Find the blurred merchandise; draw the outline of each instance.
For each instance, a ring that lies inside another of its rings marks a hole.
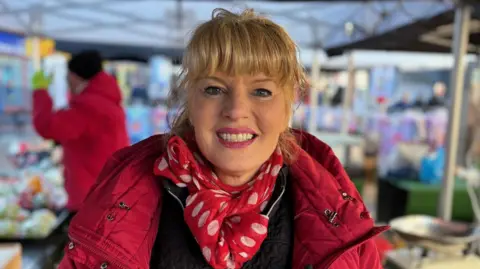
[[[437,183],[441,182],[444,173],[445,153],[445,148],[439,148],[432,152],[427,155],[422,159],[419,174],[419,178],[421,182],[429,184],[433,183]]]
[[[375,67],[371,69],[370,76],[370,95],[372,99],[377,99],[390,100],[393,95],[397,85],[398,75],[398,68],[391,66],[381,66],[379,67]]]
[[[398,111],[394,113],[376,113],[367,117],[365,129],[367,136],[374,136],[378,137],[379,153],[379,160],[383,160],[378,165],[379,176],[384,176],[404,178],[418,178],[420,171],[420,160],[424,157],[428,159],[428,149],[436,149],[444,147],[448,121],[448,114],[446,108],[439,108],[426,112],[417,109],[409,108],[402,111]],[[425,169],[422,173],[425,181],[427,176],[435,176],[429,180],[436,181],[437,176],[433,175],[438,172],[438,166],[436,172],[426,167],[430,165],[428,161],[425,161]]]
[[[22,248],[21,244],[15,243],[11,243],[7,244],[0,244],[0,269],[21,269],[22,267]]]
[[[60,220],[57,216],[63,210],[66,205],[68,198],[64,188],[64,181],[61,168],[51,158],[51,152],[55,149],[53,143],[38,139],[9,139],[0,143],[1,152],[7,154],[0,159],[0,239],[38,239],[45,238],[58,224]]]
[[[158,134],[165,133],[169,131],[169,123],[168,125],[169,112],[167,106],[163,105],[158,105],[152,109],[152,114],[151,118],[152,122],[153,134]]]
[[[41,58],[46,57],[51,55],[56,52],[55,51],[55,47],[56,45],[54,40],[52,39],[40,38],[38,44],[38,48],[40,56]],[[25,55],[28,57],[33,57],[34,46],[34,42],[33,38],[26,38],[25,43]]]
[[[24,47],[25,41],[25,37],[19,34],[16,34],[8,32],[1,32],[0,30],[0,54],[4,55],[8,55],[22,57],[26,57]]]
[[[173,67],[171,59],[163,56],[155,56],[150,59],[150,84],[148,89],[149,95],[152,100],[165,100],[167,97],[172,85],[173,75]]]
[[[67,75],[68,71],[67,62],[67,57],[60,53],[55,53],[44,58],[43,68],[48,75],[53,75],[53,80],[49,88],[48,88],[50,96],[51,96],[54,104],[54,109],[59,109],[64,108],[68,106],[68,101],[69,91],[67,81]]]
[[[127,124],[127,129],[131,144],[134,144],[140,141],[149,137],[153,134],[151,117],[152,109],[151,107],[140,103],[136,103],[126,108]]]
[[[27,90],[28,86],[28,81],[27,77],[28,71],[28,60],[25,56],[24,46],[25,42],[25,38],[21,35],[4,32],[0,32],[0,114],[3,112],[8,112],[26,109],[30,106],[29,95]]]
[[[126,104],[130,103],[131,99],[132,93],[134,89],[144,85],[148,85],[148,75],[144,75],[149,72],[147,65],[139,63],[128,61],[110,61],[105,63],[105,70],[111,75],[115,77],[119,86],[121,90],[123,103]]]
[[[428,112],[425,115],[425,120],[427,132],[427,136],[429,143],[436,146],[440,146],[444,145],[446,137],[448,125],[448,109],[444,107],[438,108]]]

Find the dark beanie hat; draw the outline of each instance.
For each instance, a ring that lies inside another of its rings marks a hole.
[[[73,56],[70,60],[68,64],[68,69],[80,77],[84,79],[88,80],[92,78],[97,74],[102,71],[102,63],[103,61],[101,56],[98,51],[92,50],[83,51]]]

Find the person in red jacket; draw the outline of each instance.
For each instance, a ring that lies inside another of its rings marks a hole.
[[[68,64],[69,73],[67,78],[71,95],[68,108],[56,111],[53,110],[53,104],[47,89],[51,80],[41,71],[37,72],[32,79],[33,89],[33,124],[39,135],[46,139],[51,139],[61,144],[63,148],[63,159],[65,183],[65,187],[69,197],[67,208],[73,212],[78,210],[105,163],[110,156],[118,150],[129,145],[126,128],[126,118],[121,103],[121,93],[119,87],[113,78],[102,70],[102,57],[95,51],[84,51],[72,57]]]
[[[186,96],[185,105],[173,124],[171,133],[154,136],[118,152],[107,162],[83,207],[72,220],[69,230],[69,243],[59,269],[113,268],[162,269],[170,268],[185,269],[215,268],[296,269],[381,269],[382,265],[373,239],[388,227],[376,227],[355,187],[350,180],[329,146],[307,133],[289,128],[295,90],[304,90],[305,75],[297,57],[296,46],[282,27],[250,10],[237,14],[221,9],[216,9],[211,20],[197,26],[185,51],[182,80],[176,96]]]

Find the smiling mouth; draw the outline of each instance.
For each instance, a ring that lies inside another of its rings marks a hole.
[[[240,133],[236,134],[226,133],[217,133],[217,136],[221,139],[227,142],[234,142],[232,143],[239,142],[237,143],[246,142],[254,139],[259,135],[248,133]]]

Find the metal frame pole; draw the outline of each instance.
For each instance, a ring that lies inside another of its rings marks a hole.
[[[451,104],[449,114],[448,133],[446,146],[446,153],[445,168],[440,199],[439,198],[438,216],[447,221],[451,220],[455,182],[455,173],[457,162],[459,135],[461,119],[461,110],[463,94],[463,90],[465,77],[465,57],[469,40],[469,27],[472,10],[471,6],[460,3],[455,12],[454,37],[452,46],[454,57],[454,69],[452,70],[450,87],[451,95]]]
[[[29,13],[29,38],[31,38],[32,46],[32,55],[31,55],[34,71],[40,70],[42,67],[41,55],[40,46],[41,41],[40,36],[42,32],[43,28],[43,12],[40,5],[36,5]]]
[[[348,80],[346,90],[343,95],[343,114],[341,126],[341,135],[346,137],[349,136],[350,119],[353,114],[353,100],[355,93],[355,74],[356,74],[354,58],[354,52],[350,51],[348,55],[348,65],[347,69],[348,75]],[[350,144],[345,144],[343,151],[343,164],[346,168],[350,166],[351,148],[352,148]]]
[[[310,99],[309,106],[309,115],[308,124],[307,128],[310,133],[314,135],[317,133],[317,119],[316,121],[318,102],[318,93],[319,89],[318,89],[321,71],[320,61],[319,56],[320,51],[316,48],[313,53],[314,53],[311,68],[311,81],[309,99]]]

